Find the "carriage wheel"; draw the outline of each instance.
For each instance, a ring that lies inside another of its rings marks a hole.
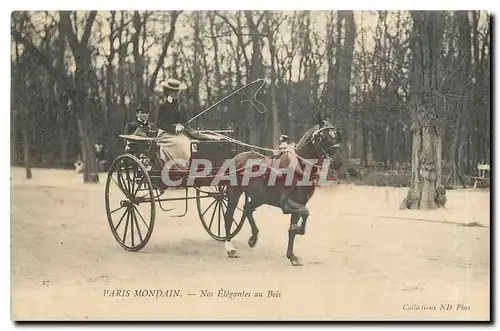
[[[153,230],[155,217],[155,204],[153,192],[153,188],[150,177],[144,166],[135,156],[128,154],[124,154],[115,159],[108,172],[105,190],[105,203],[107,216],[110,228],[117,242],[125,249],[129,251],[139,251],[146,245],[150,238]]]
[[[224,185],[218,185],[207,187],[197,188],[196,196],[198,213],[203,226],[209,235],[216,240],[220,241],[224,241],[226,236],[224,216],[228,206],[227,191],[227,187]],[[246,217],[243,212],[243,208],[247,200],[246,195],[243,193],[234,214],[232,228],[231,226],[230,239],[237,235],[242,228]]]

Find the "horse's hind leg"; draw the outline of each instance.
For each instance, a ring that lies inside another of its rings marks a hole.
[[[290,226],[288,232],[288,243],[286,256],[290,261],[292,265],[297,266],[303,265],[300,260],[294,253],[294,242],[296,234],[301,234],[301,235],[305,233],[305,226],[309,213],[307,207],[296,202],[289,198],[283,207],[283,212],[287,214],[290,213],[291,217]],[[302,224],[298,225],[299,218],[302,218]]]
[[[228,204],[226,212],[224,216],[225,228],[226,234],[225,247],[227,254],[229,258],[237,258],[238,256],[237,252],[233,246],[231,242],[230,234],[232,225],[234,220],[233,216],[238,203],[240,197],[243,191],[237,188],[229,187],[227,191]]]
[[[253,213],[258,206],[257,206],[251,201],[247,203],[246,203],[244,208],[244,212],[246,215],[248,219],[249,223],[251,227],[252,235],[249,239],[248,242],[249,246],[253,248],[256,245],[258,237],[259,230],[256,224],[255,220],[253,216]]]
[[[300,235],[304,235],[306,226],[307,220],[309,216],[309,212],[306,206],[297,203],[290,198],[285,204],[282,209],[285,214],[291,214],[296,213],[299,217],[299,221],[301,217],[302,219],[301,225],[298,221],[291,223],[291,228],[296,234]]]

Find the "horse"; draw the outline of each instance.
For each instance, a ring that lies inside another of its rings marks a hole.
[[[306,223],[309,216],[309,212],[306,205],[314,194],[320,168],[326,160],[330,161],[330,169],[339,170],[342,164],[341,157],[341,150],[342,134],[329,120],[320,118],[319,123],[305,132],[292,151],[283,151],[271,157],[267,157],[259,153],[252,151],[240,153],[232,159],[235,169],[241,169],[248,165],[247,161],[254,162],[265,162],[274,161],[273,165],[278,165],[278,169],[290,167],[295,156],[297,161],[293,170],[295,175],[303,176],[308,175],[305,170],[308,162],[311,169],[310,175],[312,179],[312,185],[307,186],[299,185],[295,182],[291,185],[277,180],[274,186],[269,186],[268,181],[264,176],[255,177],[245,185],[232,185],[227,187],[227,208],[224,218],[226,233],[225,248],[229,258],[239,257],[231,242],[230,233],[234,213],[241,195],[245,193],[247,197],[243,212],[248,220],[251,227],[252,234],[248,241],[249,247],[255,247],[259,231],[252,213],[261,205],[268,205],[280,208],[284,214],[291,214],[288,232],[288,242],[286,256],[294,267],[302,265],[301,259],[294,254],[294,241],[296,235],[305,235]],[[315,162],[309,162],[312,158]]]

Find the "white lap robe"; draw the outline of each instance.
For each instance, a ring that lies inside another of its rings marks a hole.
[[[173,159],[176,160],[184,160],[182,161],[176,161],[175,164],[180,168],[186,168],[188,162],[190,158],[190,145],[191,141],[185,134],[181,133],[171,133],[164,131],[160,129],[158,132],[158,144],[160,147],[160,154],[163,161],[167,162]]]

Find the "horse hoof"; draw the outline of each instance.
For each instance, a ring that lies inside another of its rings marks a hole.
[[[229,258],[238,258],[238,254],[237,254],[236,250],[231,250],[227,251],[227,254]]]
[[[256,236],[251,236],[248,241],[248,243],[251,248],[255,247],[255,246],[257,242],[258,237]]]
[[[292,266],[301,266],[303,265],[300,259],[296,257],[290,259],[290,264],[291,262]]]

